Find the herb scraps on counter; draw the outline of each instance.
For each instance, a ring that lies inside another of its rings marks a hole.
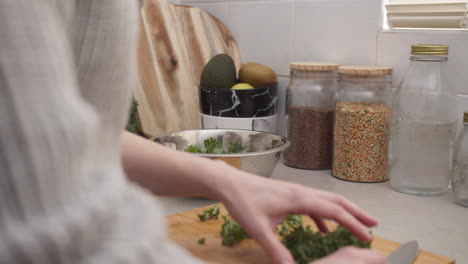
[[[237,222],[230,218],[225,217],[227,216],[222,216],[224,222],[221,228],[221,234],[223,238],[222,243],[223,245],[232,247],[233,246],[238,244],[243,240],[247,238],[250,238],[250,236]]]
[[[198,244],[203,245],[205,244],[206,240],[206,239],[207,238],[203,237],[198,240]]]
[[[234,142],[229,142],[229,144],[226,149],[224,148],[222,142],[219,140],[211,137],[203,141],[204,149],[197,145],[190,145],[183,150],[186,152],[196,153],[217,154],[229,154],[240,153],[244,151],[245,150],[242,146],[241,144],[238,144]]]
[[[288,249],[295,260],[295,264],[306,264],[312,261],[322,258],[331,254],[343,247],[348,246],[353,246],[361,248],[370,248],[372,242],[365,242],[360,240],[356,237],[347,229],[342,226],[338,226],[334,231],[323,234],[318,231],[313,231],[309,225],[304,227],[301,215],[287,215],[276,229],[276,231],[280,237],[282,242]],[[222,245],[231,247],[240,244],[243,240],[251,237],[236,221],[225,216],[221,216],[224,222],[221,227]],[[213,208],[203,211],[205,212]]]
[[[204,221],[212,219],[218,219],[218,218],[220,214],[220,210],[219,206],[214,206],[210,208],[205,210],[200,214],[198,214],[199,219],[200,221]]]

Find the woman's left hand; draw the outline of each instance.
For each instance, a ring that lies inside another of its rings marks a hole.
[[[310,216],[315,222],[320,231],[324,232],[328,231],[325,220],[330,219],[335,221],[345,227],[362,240],[367,241],[372,239],[367,228],[377,225],[377,220],[366,213],[353,203],[341,196],[336,194],[306,187],[301,185],[260,177],[236,170],[226,169],[230,173],[236,173],[227,178],[232,180],[224,192],[222,200],[233,218],[257,241],[270,256],[276,264],[290,264],[295,263],[290,253],[277,237],[274,232],[275,227],[289,214],[304,214]]]

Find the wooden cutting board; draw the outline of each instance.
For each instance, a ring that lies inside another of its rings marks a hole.
[[[221,244],[221,238],[220,231],[223,220],[211,220],[204,222],[199,221],[197,214],[212,206],[208,206],[166,217],[169,229],[169,235],[173,240],[196,256],[211,263],[224,264],[271,264],[271,262],[258,245],[253,239],[248,239],[243,241],[238,245],[234,247],[226,247]],[[455,260],[422,250],[414,262],[414,264],[454,264]],[[386,255],[388,255],[397,248],[399,247],[400,243],[389,240],[376,236],[372,244],[372,248],[381,252]],[[315,224],[308,218],[304,217],[305,224],[310,225],[316,230]],[[226,210],[221,204],[221,215],[228,215]],[[204,245],[198,244],[198,240],[203,237],[206,238]],[[333,229],[335,225],[330,222],[329,227]]]
[[[139,104],[138,113],[140,128],[148,137],[188,129],[200,129],[199,106],[199,85],[201,73],[205,64],[216,54],[226,53],[232,56],[238,70],[241,63],[239,49],[232,35],[220,21],[200,8],[170,4],[165,0],[144,0],[141,15],[140,31],[138,53],[138,80],[134,95]]]

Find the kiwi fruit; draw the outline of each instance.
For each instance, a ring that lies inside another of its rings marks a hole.
[[[239,72],[239,81],[243,83],[247,83],[252,85],[253,87],[258,88],[271,86],[277,83],[277,77],[275,71],[269,67],[262,64],[256,63],[247,63],[242,66]]]
[[[218,54],[211,59],[205,66],[202,73],[201,78],[200,86],[203,88],[218,89],[229,89],[236,84],[236,72],[235,65],[233,59],[229,55],[225,54]]]

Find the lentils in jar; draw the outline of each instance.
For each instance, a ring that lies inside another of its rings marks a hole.
[[[287,93],[287,136],[292,145],[284,152],[284,161],[285,165],[296,168],[305,169],[331,169],[333,127],[334,97],[338,84],[338,64],[333,63],[315,62],[303,62],[299,63],[291,63],[291,81]]]
[[[332,175],[340,179],[357,182],[381,182],[389,179],[389,150],[391,115],[392,111],[391,106],[392,95],[390,86],[392,69],[384,67],[370,66],[345,66],[339,68],[339,86],[336,98],[336,107],[334,131],[333,162]]]

